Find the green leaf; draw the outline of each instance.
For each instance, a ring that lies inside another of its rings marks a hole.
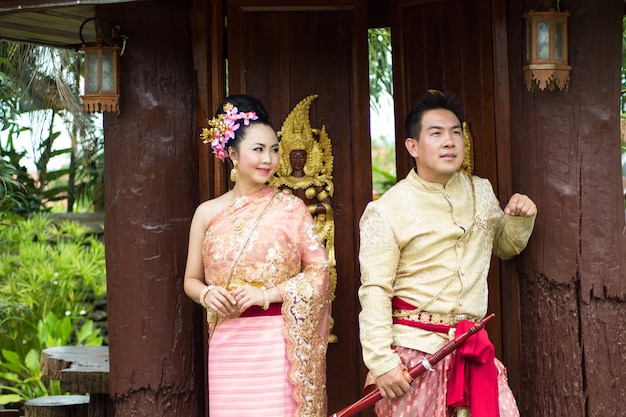
[[[0,378],[1,378],[8,382],[16,382],[20,381],[19,375],[15,373],[0,373]]]
[[[80,329],[77,335],[77,343],[80,344],[82,343],[93,333],[94,329],[93,321],[91,320],[87,320]]]
[[[0,405],[5,405],[13,403],[18,403],[24,400],[24,399],[21,395],[13,394],[2,394],[4,395],[0,395]]]
[[[38,375],[40,371],[40,356],[41,356],[40,352],[33,349],[31,349],[28,353],[25,359],[25,363],[26,367],[30,370],[32,374]]]
[[[21,363],[20,359],[17,353],[15,352],[2,349],[2,354],[6,361],[0,362],[0,366],[5,369],[18,373],[22,371],[23,367]]]

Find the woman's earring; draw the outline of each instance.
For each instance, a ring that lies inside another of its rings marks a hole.
[[[238,162],[236,161],[237,160],[233,161],[233,167],[230,172],[230,181],[232,182],[236,182],[237,180],[237,173],[238,175],[237,166]]]

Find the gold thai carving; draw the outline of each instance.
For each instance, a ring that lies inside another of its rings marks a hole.
[[[465,149],[464,150],[464,157],[463,162],[460,169],[464,171],[469,175],[473,175],[474,165],[474,161],[473,138],[469,126],[467,122],[463,122],[463,132]]]
[[[330,138],[324,125],[320,128],[312,128],[309,113],[311,103],[319,96],[310,95],[299,102],[285,119],[281,128],[277,134],[280,140],[279,145],[280,162],[275,176],[270,179],[270,184],[286,192],[292,193],[304,201],[313,217],[322,242],[325,246],[328,254],[330,267],[330,275],[329,280],[332,299],[334,299],[337,282],[336,264],[334,239],[335,235],[335,225],[331,198],[334,193],[334,187],[332,173],[334,160]],[[332,332],[333,323],[331,318],[331,332],[329,336],[329,343],[336,343],[338,339]]]

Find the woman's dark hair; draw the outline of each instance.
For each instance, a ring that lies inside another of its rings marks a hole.
[[[421,123],[425,112],[436,109],[445,109],[451,111],[459,120],[461,124],[463,123],[462,104],[457,101],[453,94],[436,90],[429,90],[412,108],[406,117],[404,126],[406,138],[410,138],[419,139],[419,135],[422,127]]]
[[[238,108],[238,112],[255,112],[258,119],[249,121],[249,125],[247,125],[242,122],[240,123],[240,127],[234,132],[235,136],[232,140],[231,138],[226,145],[226,149],[231,146],[238,150],[239,148],[239,144],[244,137],[249,126],[254,124],[261,124],[266,125],[275,130],[269,120],[269,116],[267,111],[260,100],[250,95],[240,94],[235,94],[227,97],[221,102],[215,115],[217,117],[221,114],[225,114],[224,106],[230,104]]]

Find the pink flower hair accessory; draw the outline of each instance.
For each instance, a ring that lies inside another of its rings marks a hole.
[[[240,128],[239,120],[243,120],[244,125],[249,125],[250,121],[259,119],[255,112],[239,112],[237,107],[230,103],[226,103],[223,107],[224,113],[207,121],[209,128],[203,128],[201,135],[204,144],[210,144],[216,157],[223,161],[230,158],[226,150],[229,140],[235,138],[235,131]]]

